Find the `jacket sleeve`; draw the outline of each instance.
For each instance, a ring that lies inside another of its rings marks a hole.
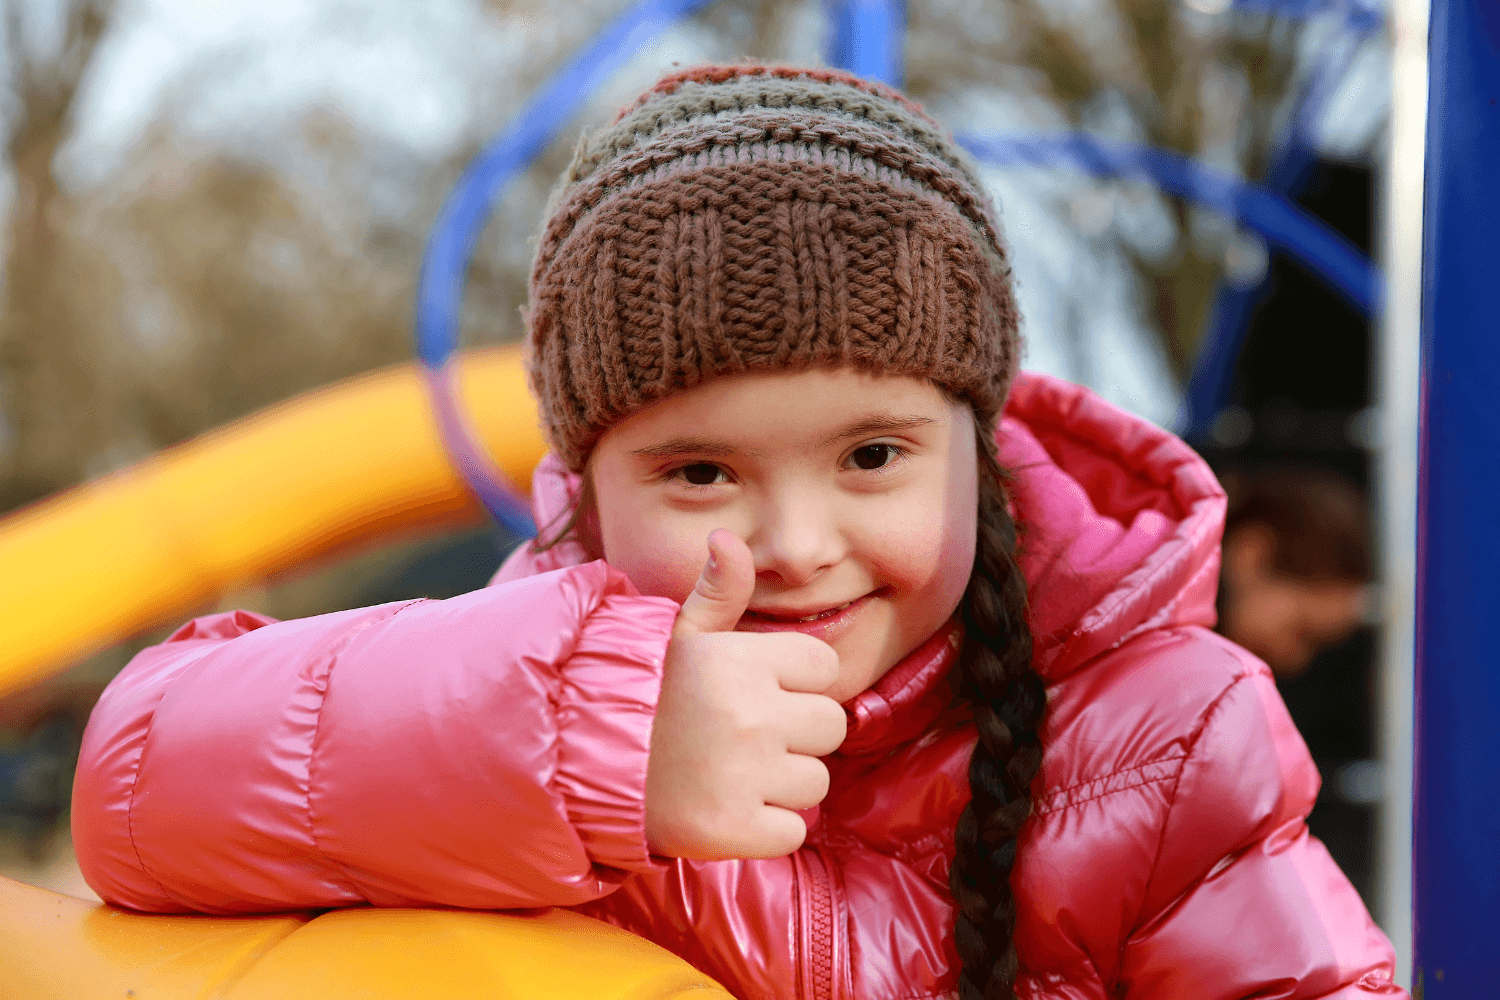
[[[1209,1000],[1248,998],[1332,998],[1407,997],[1393,982],[1394,956],[1386,937],[1373,923],[1360,898],[1320,842],[1310,836],[1304,822],[1317,796],[1319,776],[1266,670],[1259,668],[1233,682],[1206,714],[1179,773],[1140,918],[1121,955],[1120,980],[1130,998],[1189,996]]]
[[[134,659],[102,695],[85,733],[74,790],[73,829],[80,866],[89,884],[108,902],[144,911],[230,913],[344,906],[354,904],[511,908],[581,904],[611,892],[629,873],[651,868],[644,837],[645,771],[664,654],[678,606],[666,599],[640,596],[621,573],[596,561],[441,601],[394,604],[281,623],[243,612],[200,619]]]

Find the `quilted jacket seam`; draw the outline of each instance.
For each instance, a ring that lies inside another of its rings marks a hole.
[[[1046,802],[1036,810],[1036,815],[1047,815],[1057,812],[1063,812],[1072,807],[1146,785],[1176,780],[1180,775],[1182,764],[1187,758],[1187,752],[1160,758],[1110,772],[1095,778],[1049,792],[1045,796]],[[1162,765],[1179,764],[1173,773],[1146,778],[1116,787],[1110,787],[1092,794],[1074,798],[1069,795],[1076,790],[1106,783],[1113,779]],[[1058,799],[1067,799],[1057,804],[1051,804]]]
[[[1179,559],[1161,559],[1151,572],[1135,586],[1128,589],[1118,589],[1110,598],[1088,612],[1074,624],[1065,637],[1054,641],[1057,649],[1063,647],[1076,636],[1087,633],[1092,630],[1094,622],[1114,615],[1118,609],[1133,599],[1142,590],[1155,588],[1162,579],[1180,571]],[[1221,529],[1216,523],[1206,522],[1199,525],[1197,529],[1182,538],[1182,546],[1190,552],[1196,549],[1206,533]],[[1189,579],[1197,578],[1196,571]]]
[[[1064,418],[1053,413],[1039,411],[1028,406],[1023,406],[1025,424],[1029,427],[1042,426],[1089,452],[1092,456],[1110,459],[1116,457],[1118,453],[1100,445],[1097,439],[1081,434]],[[1153,476],[1142,476],[1158,489],[1171,489],[1171,476]],[[1070,402],[1067,413],[1070,418],[1085,402],[1087,397],[1078,392]],[[1184,443],[1183,449],[1186,453],[1173,462],[1174,471],[1192,460],[1192,453]],[[1185,516],[1189,508],[1183,508],[1181,512]],[[1164,432],[1163,437],[1171,437]]]
[[[1200,747],[1203,735],[1208,729],[1230,695],[1253,676],[1245,672],[1236,675],[1200,714],[1189,740],[1189,744],[1172,786],[1158,831],[1156,849],[1146,882],[1147,889],[1153,884],[1160,869],[1165,845],[1167,828],[1174,812],[1181,778],[1189,762]],[[1139,925],[1141,914],[1139,907],[1132,922],[1133,927]],[[1140,906],[1145,906],[1145,893]]]
[[[332,680],[332,675],[341,655],[356,637],[374,625],[393,620],[401,611],[416,604],[425,603],[423,599],[406,601],[394,608],[384,617],[363,619],[350,627],[329,645],[327,653],[327,666],[323,674],[322,690],[319,695],[312,736],[309,742],[305,801],[310,842],[315,852],[336,867],[345,882],[345,889],[355,895],[364,895],[355,890],[356,879],[341,861],[324,849],[318,837],[316,812],[313,805],[314,774],[319,760],[319,744],[323,731],[324,708]]]
[[[141,737],[141,752],[132,770],[126,813],[126,824],[127,836],[140,869],[156,886],[164,899],[176,899],[174,895],[168,891],[163,883],[149,868],[145,862],[135,838],[133,825],[137,786],[144,763],[149,737],[156,720],[159,708],[167,693],[173,685],[169,683],[162,691],[156,705],[152,710]]]

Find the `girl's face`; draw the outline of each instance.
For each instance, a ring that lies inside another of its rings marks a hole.
[[[600,536],[585,543],[630,577],[642,593],[684,601],[703,569],[709,532],[724,527],[743,539],[753,555],[756,575],[753,597],[737,629],[753,631],[798,630],[825,640],[839,653],[841,674],[827,695],[843,702],[863,691],[952,617],[967,584],[974,556],[977,509],[977,455],[971,411],[922,379],[869,375],[842,368],[724,377],[657,402],[613,426],[596,446],[590,464]]]

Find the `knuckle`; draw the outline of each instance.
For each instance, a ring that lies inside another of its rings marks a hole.
[[[694,587],[694,591],[699,598],[711,602],[720,602],[724,596],[724,590],[723,585],[700,576]]]
[[[802,846],[806,839],[807,829],[801,818],[777,809],[767,809],[756,829],[756,840],[755,856],[766,858],[780,857],[792,853]]]
[[[739,737],[746,738],[757,736],[765,732],[774,719],[772,713],[766,711],[765,707],[756,700],[750,699],[737,699],[725,707],[726,722],[730,730]]]
[[[843,707],[831,699],[824,699],[825,705],[820,707],[819,724],[819,731],[824,752],[832,752],[842,744],[847,734],[848,720]]]

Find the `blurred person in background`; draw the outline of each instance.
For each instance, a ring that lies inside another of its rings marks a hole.
[[[1365,498],[1350,479],[1325,467],[1284,462],[1240,463],[1219,471],[1228,499],[1218,606],[1220,632],[1265,660],[1275,674],[1278,689],[1324,781],[1308,824],[1368,903],[1375,896],[1374,809],[1380,794],[1380,769],[1375,759],[1374,634],[1365,621],[1372,575],[1371,533]]]
[[[1352,485],[1336,474],[1316,468],[1270,467],[1231,470],[1220,477],[1228,495],[1218,607],[1221,633],[1266,661],[1280,681],[1301,675],[1319,651],[1349,637],[1362,621],[1372,574],[1368,518],[1363,500]]]

